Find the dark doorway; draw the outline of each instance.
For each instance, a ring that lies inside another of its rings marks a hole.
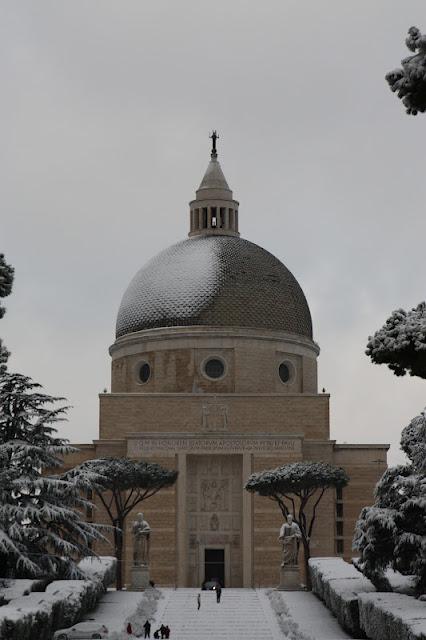
[[[216,581],[220,583],[223,588],[225,585],[225,568],[224,549],[213,549],[205,548],[205,581]]]

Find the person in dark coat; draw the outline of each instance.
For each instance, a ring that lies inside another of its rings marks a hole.
[[[132,635],[133,631],[132,633],[132,627],[130,621],[127,625],[126,631],[127,629],[127,634]]]
[[[161,637],[163,640],[166,636],[166,626],[162,624],[160,628]]]
[[[160,629],[159,629],[154,632],[154,636],[153,636],[155,640],[158,640],[160,637]]]
[[[166,640],[168,640],[170,636],[170,628],[167,624],[165,627],[165,636]]]
[[[220,603],[222,590],[220,585],[218,585],[216,589],[216,595],[217,603]]]
[[[143,626],[144,632],[144,638],[150,638],[151,626],[151,625],[148,619],[146,621]]]
[[[199,610],[201,606],[201,595],[202,594],[198,593],[197,598],[197,610]]]

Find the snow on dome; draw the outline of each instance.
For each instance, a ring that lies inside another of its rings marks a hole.
[[[135,276],[124,294],[117,317],[116,338],[145,329],[178,326],[226,326],[271,329],[300,335],[312,339],[312,323],[308,304],[301,288],[291,272],[274,256],[259,246],[239,237],[220,235],[192,237],[169,247],[148,262]]]

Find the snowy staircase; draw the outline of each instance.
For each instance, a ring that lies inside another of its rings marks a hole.
[[[250,589],[223,589],[220,603],[216,603],[216,593],[212,591],[199,591],[195,589],[180,588],[176,590],[163,589],[165,599],[159,607],[156,619],[152,626],[152,632],[162,624],[171,626],[171,640],[282,640],[282,636],[278,627],[275,616],[269,604],[269,600],[260,592]],[[201,593],[201,609],[197,610],[197,593]]]

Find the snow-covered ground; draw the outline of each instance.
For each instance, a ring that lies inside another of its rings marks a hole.
[[[176,590],[162,590],[165,596],[164,601],[164,606],[159,606],[157,615],[152,627],[153,631],[162,624],[170,626],[172,640],[205,640],[209,639],[234,640],[282,640],[283,636],[280,632],[275,616],[267,600],[265,609],[256,590],[248,589],[223,589],[220,605],[216,601],[216,593],[212,591],[199,591],[195,589],[180,588]],[[201,593],[201,608],[197,609],[197,593]]]
[[[139,605],[144,597],[143,593],[139,592],[121,591],[109,590],[101,599],[98,606],[95,611],[86,615],[83,620],[94,621],[105,624],[108,628],[110,632],[121,632],[125,627],[127,623],[134,615]]]
[[[352,638],[351,636],[342,630],[336,619],[317,597],[312,592],[278,592],[287,608],[291,618],[297,623],[301,632],[315,640],[340,640]]]
[[[35,579],[4,579],[0,581],[0,602],[9,602],[9,601],[20,597],[26,595],[35,590],[41,590],[42,581]]]
[[[7,637],[20,640],[33,640],[34,629],[37,629],[37,640],[50,637],[52,631],[59,627],[64,628],[71,626],[77,622],[84,613],[93,609],[104,591],[105,586],[110,581],[114,574],[116,559],[109,557],[105,557],[92,560],[84,561],[83,566],[88,576],[89,580],[64,580],[51,582],[44,591],[28,593],[30,595],[21,595],[28,590],[20,588],[30,586],[31,581],[16,581],[8,588],[15,589],[14,595],[5,606],[0,606],[0,638]],[[10,585],[9,581],[4,584]]]
[[[284,630],[280,628],[277,616],[271,605],[267,589],[223,589],[220,605],[216,601],[216,592],[181,589],[160,589],[162,597],[157,601],[157,609],[152,619],[151,638],[156,629],[162,624],[170,626],[172,640],[280,640],[346,640],[351,637],[341,630],[337,622],[321,602],[313,594],[304,592],[272,592],[284,602],[288,614],[283,625]],[[133,623],[137,618],[133,612],[139,607],[141,600],[147,595],[128,592],[115,593],[110,592],[104,596],[99,608],[90,617],[107,625],[113,631],[123,630],[129,620]],[[197,609],[197,594],[201,593],[201,609]],[[118,637],[130,640],[131,636],[123,633]],[[138,620],[139,625],[143,624],[146,618],[144,616]]]

